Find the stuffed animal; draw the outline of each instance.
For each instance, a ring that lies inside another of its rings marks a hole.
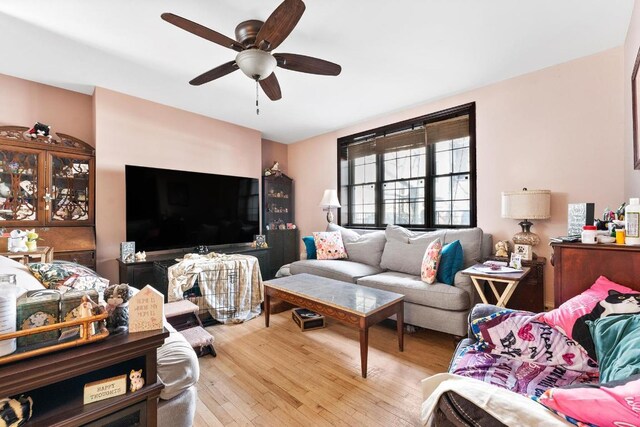
[[[36,138],[40,136],[43,136],[48,138],[51,139],[50,130],[50,126],[39,122],[36,122],[34,126],[30,129],[28,133],[31,138]]]
[[[24,252],[28,251],[27,244],[27,232],[22,230],[13,230],[10,234],[8,241],[8,250],[11,252]]]
[[[135,255],[135,260],[136,262],[145,261],[146,259],[146,251],[142,251],[140,252],[136,252]]]
[[[17,427],[22,425],[30,419],[32,415],[33,406],[33,402],[32,398],[21,395],[18,399],[6,398],[0,399],[0,427]]]
[[[508,257],[509,245],[508,241],[498,241],[495,246],[495,256],[498,257]]]
[[[131,370],[129,377],[130,379],[130,392],[134,392],[142,388],[143,387],[145,382],[144,378],[142,378],[142,374],[143,370],[141,369],[139,370]]]
[[[128,323],[129,319],[128,312],[128,301],[132,295],[132,291],[127,284],[115,284],[108,287],[104,292],[104,299],[107,304],[108,317],[107,318],[107,328],[110,333],[114,334],[119,333],[123,333],[128,331]]]

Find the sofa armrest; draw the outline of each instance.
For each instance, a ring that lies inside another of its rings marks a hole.
[[[469,307],[473,307],[477,303],[479,302],[479,296],[474,286],[470,277],[464,274],[460,271],[455,274],[453,285],[467,292],[469,296]]]

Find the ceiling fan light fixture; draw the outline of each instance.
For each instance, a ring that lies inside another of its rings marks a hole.
[[[238,53],[235,60],[236,63],[242,72],[249,77],[255,80],[262,80],[270,76],[273,72],[277,64],[277,60],[269,53],[259,49],[248,49]]]

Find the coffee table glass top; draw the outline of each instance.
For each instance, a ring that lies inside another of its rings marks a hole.
[[[387,291],[375,289],[304,273],[266,281],[265,285],[275,289],[279,289],[302,297],[309,298],[322,303],[362,315],[367,315],[398,301],[403,299],[404,295]]]

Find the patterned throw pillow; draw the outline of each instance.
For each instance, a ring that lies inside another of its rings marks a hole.
[[[108,280],[99,276],[91,269],[75,263],[64,261],[55,261],[52,263],[31,263],[28,266],[34,277],[40,281],[46,288],[59,290],[64,292],[71,289],[78,290],[88,290],[93,289],[100,293],[104,291],[109,284]]]
[[[429,285],[435,283],[438,266],[440,260],[442,248],[442,242],[440,237],[429,244],[423,257],[421,269],[421,280]]]
[[[318,260],[326,260],[347,259],[347,254],[342,239],[341,233],[337,231],[335,232],[314,232],[313,237],[315,242],[317,257]]]

